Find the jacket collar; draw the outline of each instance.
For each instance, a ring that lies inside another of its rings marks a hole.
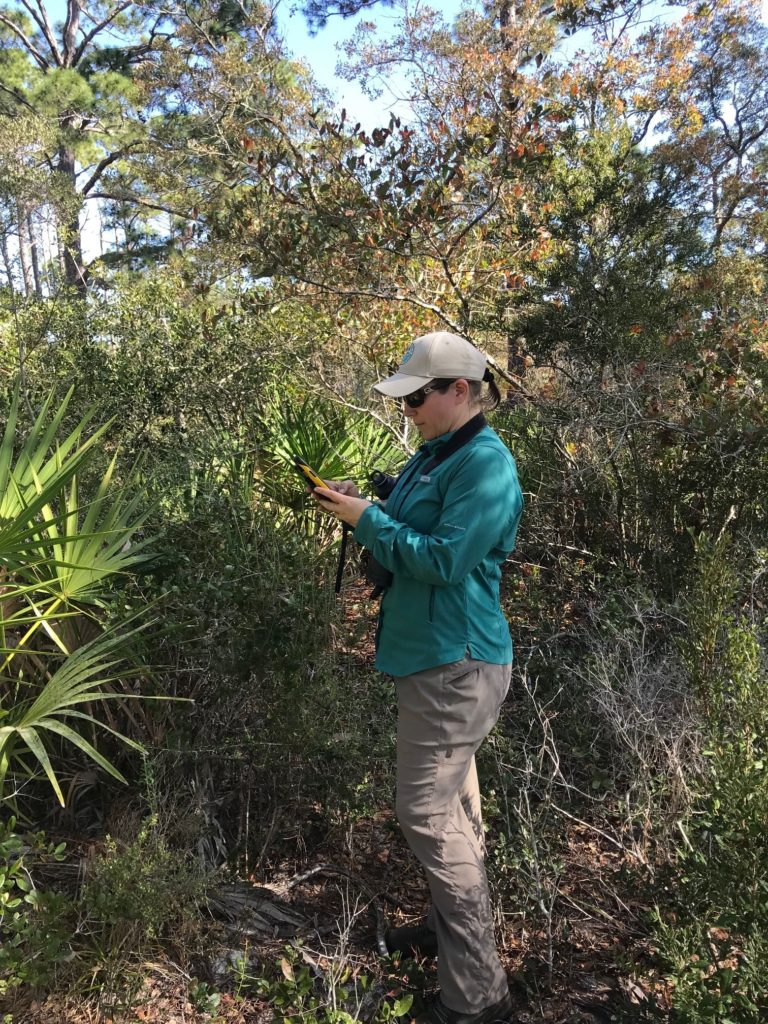
[[[419,446],[419,451],[432,456],[436,455],[449,443],[454,442],[457,449],[470,440],[477,433],[487,425],[484,415],[481,411],[455,431],[451,431],[425,442]]]

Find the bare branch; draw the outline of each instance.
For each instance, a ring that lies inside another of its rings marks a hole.
[[[153,203],[136,196],[128,193],[94,192],[88,198],[106,199],[115,202],[133,203],[142,207],[167,213],[187,220],[191,219],[189,211],[184,211],[158,203]]]
[[[318,367],[317,372],[320,379],[325,388],[330,392],[341,405],[356,412],[364,414],[373,418],[389,431],[394,433],[392,425],[389,421],[373,410],[367,407],[358,405],[350,401],[335,387],[324,377],[322,370]],[[413,452],[413,446],[399,438],[397,439],[402,441],[409,454]]]
[[[296,274],[296,279],[327,293],[349,297],[361,297],[377,299],[388,301],[396,301],[414,305],[433,313],[454,332],[459,334],[463,333],[459,325],[451,319],[436,305],[399,291],[385,292],[356,288],[349,289],[330,285]]]
[[[13,32],[21,42],[26,50],[36,61],[41,69],[45,70],[49,68],[49,63],[37,49],[20,27],[4,14],[0,14],[0,24],[3,24]]]
[[[721,244],[723,235],[726,229],[732,220],[739,205],[747,196],[743,194],[739,194],[728,204],[725,210],[718,209],[719,215],[715,219],[715,233],[710,247],[710,251],[717,251]]]
[[[659,110],[656,108],[649,113],[639,130],[632,135],[632,142],[633,146],[638,146],[646,137],[650,129],[651,125]]]
[[[91,189],[97,184],[106,168],[121,158],[130,151],[130,147],[126,146],[110,154],[101,160],[94,170],[88,181],[82,189],[82,196],[87,196]]]
[[[53,57],[58,66],[62,65],[61,56],[46,9],[43,5],[42,0],[37,0],[38,12],[33,8],[29,0],[19,0],[35,22],[45,38],[50,48]]]
[[[173,37],[174,33],[170,31],[162,33],[158,31],[159,27],[165,18],[165,14],[161,13],[157,18],[149,31],[148,38],[143,43],[128,47],[125,51],[126,60],[130,64],[134,64],[141,58],[155,49],[155,43],[156,39],[168,40]]]
[[[132,6],[133,0],[124,0],[124,2],[118,5],[107,17],[96,23],[92,29],[86,33],[76,49],[73,59],[73,66],[76,66],[82,58],[89,43],[121,13],[125,10]]]
[[[470,220],[453,241],[449,247],[445,255],[445,260],[450,259],[456,249],[463,239],[485,216],[491,212],[498,202],[500,191],[499,187],[488,205],[484,207]]]
[[[184,13],[187,19],[193,27],[205,40],[211,49],[215,51],[216,48],[214,43],[202,25],[195,20],[190,12],[188,3],[184,3],[183,6]]]

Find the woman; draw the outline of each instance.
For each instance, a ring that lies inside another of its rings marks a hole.
[[[496,951],[486,873],[480,803],[474,753],[495,723],[510,683],[512,648],[508,626],[499,605],[500,567],[513,548],[523,504],[513,457],[482,416],[483,381],[489,382],[494,406],[500,397],[484,356],[466,340],[444,331],[419,337],[404,355],[396,374],[374,386],[382,394],[403,400],[403,412],[417,428],[425,442],[406,465],[384,507],[361,498],[350,480],[313,491],[321,506],[354,528],[354,536],[392,576],[382,601],[377,634],[376,668],[395,677],[398,707],[396,813],[409,844],[427,874],[433,904],[427,919],[414,927],[395,929],[386,936],[389,948],[438,954],[439,997],[417,1020],[417,1024],[484,1024],[510,1020],[511,1004],[506,978]]]

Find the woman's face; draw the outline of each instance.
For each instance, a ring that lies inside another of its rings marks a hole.
[[[416,408],[410,408],[404,401],[402,407],[403,413],[417,428],[425,442],[438,437],[443,434],[457,429],[470,418],[469,389],[466,381],[459,378],[442,391],[433,391],[428,394],[422,404]]]

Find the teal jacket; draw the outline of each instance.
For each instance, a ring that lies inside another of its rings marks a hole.
[[[502,564],[514,546],[523,504],[514,458],[496,433],[487,425],[466,444],[425,475],[419,471],[453,435],[449,433],[425,443],[406,464],[384,508],[374,504],[365,510],[353,534],[394,577],[382,600],[377,635],[376,667],[387,674],[402,676],[469,657],[491,663],[506,664],[512,661],[512,645],[508,625],[500,607],[499,588]]]

